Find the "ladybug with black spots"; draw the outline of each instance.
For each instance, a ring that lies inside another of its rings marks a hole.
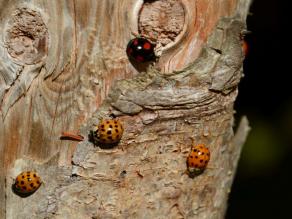
[[[102,120],[97,127],[98,128],[94,131],[92,131],[91,137],[92,139],[91,140],[95,143],[108,145],[111,144],[115,144],[119,142],[122,137],[123,133],[123,126],[121,122],[117,119],[108,119],[106,120]]]
[[[40,187],[42,183],[41,179],[35,171],[26,171],[21,173],[16,177],[15,182],[13,186],[14,191],[19,194],[24,195],[29,195],[33,193]]]
[[[193,177],[202,173],[206,168],[210,159],[210,152],[208,148],[203,144],[199,144],[197,145],[193,145],[189,154],[187,158],[187,171],[190,176]]]
[[[153,44],[148,40],[144,38],[140,37],[133,38],[135,39],[130,40],[127,46],[126,52],[128,56],[130,59],[135,61],[141,63],[152,61],[155,59],[155,55],[154,50],[155,45]]]

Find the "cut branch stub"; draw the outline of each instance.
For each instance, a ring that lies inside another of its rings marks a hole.
[[[11,19],[8,23],[6,31],[6,43],[8,52],[13,59],[22,64],[34,64],[40,61],[47,56],[48,38],[48,32],[40,13],[31,9],[24,7],[25,8],[20,8],[15,11]]]
[[[182,31],[184,26],[185,18],[185,11],[184,7],[180,1],[174,0],[162,0],[158,1],[143,1],[145,2],[143,6],[140,11],[138,24],[139,26],[139,33],[143,36],[152,41],[162,46],[166,46],[166,45],[174,42],[176,38]]]

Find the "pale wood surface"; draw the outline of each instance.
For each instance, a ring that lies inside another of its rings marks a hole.
[[[233,144],[233,104],[237,94],[237,85],[242,75],[242,55],[240,35],[245,28],[245,20],[250,1],[241,0],[206,0],[158,1],[145,3],[135,0],[63,1],[4,1],[0,2],[0,107],[0,159],[0,218],[23,218],[144,218],[155,218],[159,213],[163,219],[168,213],[173,218],[219,218],[224,215],[227,193],[230,188],[242,142]],[[60,140],[61,131],[80,131],[85,137],[94,123],[112,113],[118,115],[125,124],[125,134],[119,146],[112,150],[102,150],[85,141],[77,146],[76,142]],[[157,33],[153,40],[162,45],[157,52],[161,56],[158,62],[144,74],[145,66],[132,66],[125,52],[126,44],[133,36],[130,32],[139,32],[146,36]],[[213,168],[197,179],[190,179],[184,173],[186,156],[191,144],[190,137],[209,146],[212,152],[210,164]],[[35,195],[22,199],[11,192],[10,186],[18,172],[30,168],[36,169],[46,182]],[[121,178],[120,173],[127,170],[127,175]],[[136,170],[140,170],[143,178],[137,176]]]

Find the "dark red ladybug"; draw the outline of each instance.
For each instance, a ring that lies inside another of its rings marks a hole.
[[[144,38],[138,37],[137,37],[133,39],[128,43],[126,52],[129,58],[134,60],[137,62],[146,62],[151,61],[155,59],[154,47],[156,47],[151,42]]]

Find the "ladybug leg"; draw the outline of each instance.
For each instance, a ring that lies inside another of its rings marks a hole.
[[[98,137],[96,133],[98,132],[91,130],[90,131],[88,135],[88,138],[90,142],[92,142],[95,146],[97,143],[97,139]]]

